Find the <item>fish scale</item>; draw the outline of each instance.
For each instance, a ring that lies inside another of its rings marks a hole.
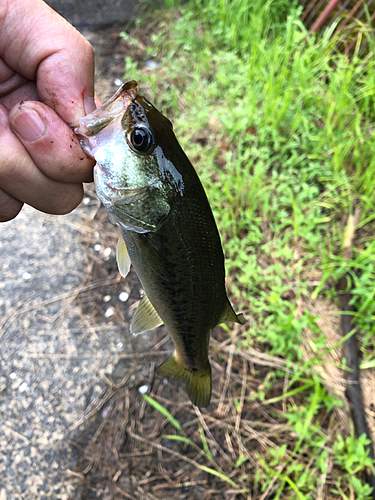
[[[202,407],[209,405],[211,394],[211,368],[208,360],[210,333],[215,326],[228,320],[244,324],[243,316],[235,313],[226,295],[224,259],[219,233],[203,187],[193,167],[175,137],[171,122],[143,97],[139,95],[137,82],[126,82],[112,98],[91,114],[83,118],[75,129],[86,152],[96,159],[94,177],[97,194],[109,212],[111,221],[120,227],[122,235],[117,248],[117,258],[120,272],[125,276],[131,262],[140,280],[145,293],[133,317],[130,328],[133,333],[140,333],[164,323],[177,350],[156,370],[163,376],[173,376],[185,383],[187,392],[193,404]]]

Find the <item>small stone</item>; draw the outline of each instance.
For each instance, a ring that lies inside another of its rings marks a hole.
[[[120,341],[117,345],[117,347],[120,351],[123,347],[125,345],[121,342]]]
[[[119,300],[122,302],[126,302],[128,300],[129,296],[130,295],[126,292],[124,291],[119,294]]]
[[[109,318],[114,315],[114,311],[113,308],[109,307],[106,311],[105,313],[105,317],[108,318]]]
[[[147,392],[148,388],[148,386],[146,385],[142,385],[144,386],[139,387],[138,391],[140,392],[138,393],[145,394]]]
[[[97,252],[99,252],[101,249],[102,248],[101,244],[95,244],[94,246],[94,250]]]
[[[6,382],[6,378],[4,376],[0,376],[0,392],[1,392],[5,390],[7,385]]]
[[[30,273],[26,272],[25,271],[22,275],[22,277],[24,280],[28,280],[32,277]]]
[[[103,301],[107,303],[108,302],[111,300],[111,296],[109,295],[107,295],[103,297]]]
[[[11,378],[13,380],[17,378],[17,377],[16,373],[12,372],[11,374],[10,372],[9,378]]]
[[[103,252],[103,256],[104,260],[109,260],[110,254],[111,256],[112,249],[109,247],[107,247]]]
[[[145,69],[150,70],[154,70],[160,67],[160,62],[153,60],[147,60],[145,63]]]
[[[122,81],[121,79],[117,78],[114,80],[114,84],[117,86],[121,86],[123,82]]]
[[[112,407],[108,406],[104,408],[101,414],[102,418],[103,419],[107,419],[109,416],[111,412],[111,408]]]
[[[18,387],[20,388],[18,388],[20,392],[25,392],[26,388],[27,390],[28,384],[25,382],[24,382]]]
[[[91,201],[89,197],[84,197],[82,201],[82,202],[84,205],[88,205],[90,202]]]

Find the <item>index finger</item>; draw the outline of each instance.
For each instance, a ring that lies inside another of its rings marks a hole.
[[[30,80],[36,81],[38,96],[42,101],[53,109],[68,123],[74,122],[80,117],[93,110],[94,84],[94,58],[92,46],[79,32],[57,13],[41,0],[0,0],[0,56],[12,68]]]

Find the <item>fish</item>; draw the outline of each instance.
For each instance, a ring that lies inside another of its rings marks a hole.
[[[244,316],[234,311],[226,293],[224,258],[220,236],[205,191],[195,170],[177,140],[171,122],[144,97],[140,95],[137,82],[130,81],[123,84],[111,98],[92,113],[80,119],[74,129],[84,150],[95,159],[94,178],[96,193],[108,212],[111,222],[119,226],[121,233],[116,251],[117,263],[122,276],[126,276],[132,263],[145,292],[131,321],[130,330],[135,335],[164,324],[173,340],[175,351],[156,371],[163,377],[174,377],[186,384],[186,391],[192,403],[199,407],[206,407],[210,402],[212,389],[211,368],[208,357],[211,330],[219,324],[229,321],[244,324]]]

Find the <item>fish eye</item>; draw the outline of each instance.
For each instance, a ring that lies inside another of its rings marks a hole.
[[[138,127],[133,129],[131,133],[129,138],[130,146],[136,151],[142,153],[146,153],[150,151],[154,143],[153,136],[149,129],[142,127]]]

